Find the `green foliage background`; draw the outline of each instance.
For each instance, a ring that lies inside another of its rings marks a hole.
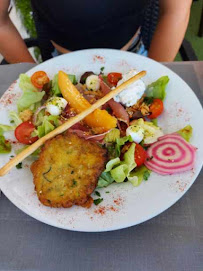
[[[31,6],[31,4],[30,0],[14,0],[15,6],[16,6],[16,10],[19,12],[21,17],[22,23],[25,27],[28,33],[31,37],[36,37],[36,31],[34,22],[33,17]]]
[[[33,14],[30,0],[14,0],[17,12],[19,13],[23,24],[27,32],[30,36],[34,38],[38,36],[37,35],[33,18]],[[39,62],[43,61],[41,59],[41,55],[40,51],[38,47],[35,47],[34,50],[34,54],[37,61]]]

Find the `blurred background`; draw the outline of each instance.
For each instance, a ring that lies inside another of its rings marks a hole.
[[[203,7],[203,0],[194,0],[192,5],[190,19],[188,28],[185,36],[186,42],[184,50],[186,50],[186,53],[192,56],[192,58],[196,57],[198,61],[199,60],[203,60],[203,28],[203,15],[202,11]],[[36,33],[31,7],[30,0],[12,0],[9,10],[10,17],[13,22],[20,33],[24,39],[29,38],[36,38],[37,34]],[[40,51],[38,47],[31,47],[29,49],[34,58],[39,62],[41,62],[41,58]],[[176,57],[175,61],[183,61],[183,56],[179,52]],[[1,55],[0,60],[1,62]]]

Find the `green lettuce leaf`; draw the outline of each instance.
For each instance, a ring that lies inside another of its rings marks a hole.
[[[115,158],[109,161],[106,166],[106,169],[101,175],[98,182],[98,187],[106,187],[115,181],[115,182],[120,183],[124,182],[126,179],[130,182],[131,182],[133,186],[137,186],[140,185],[143,180],[148,180],[148,179],[150,175],[151,171],[147,169],[144,165],[140,167],[136,168],[136,164],[134,158],[135,148],[136,144],[134,143],[133,143],[128,150],[124,155],[124,159],[121,162],[119,157]]]
[[[49,115],[48,117],[46,116],[48,121],[52,121],[57,128],[60,124],[59,121],[59,116],[57,115]]]
[[[28,108],[34,113],[41,105],[41,101],[34,103]]]
[[[105,172],[107,172],[111,171],[113,167],[119,164],[120,164],[120,158],[118,157],[113,159],[112,159],[106,164],[106,168]]]
[[[19,79],[20,80],[19,85],[22,90],[23,91],[25,91],[29,90],[35,92],[39,91],[38,90],[31,82],[31,80],[29,76],[25,74],[20,74]]]
[[[11,131],[15,130],[16,127],[15,126],[11,126],[2,124],[0,124],[0,130],[4,132]]]
[[[35,137],[36,135],[40,138],[44,136],[55,129],[55,128],[59,126],[59,116],[55,116],[52,115],[48,116],[44,116],[44,118],[42,124],[37,127],[37,131],[35,131]]]
[[[124,182],[124,181],[126,178],[128,174],[129,169],[127,165],[125,164],[121,164],[123,165],[120,165],[110,171],[112,177],[115,181],[115,182],[119,183]]]
[[[17,103],[18,111],[20,112],[24,110],[29,108],[42,100],[42,99],[45,94],[45,92],[44,91],[40,92],[36,92],[31,90],[25,90],[20,98]],[[31,108],[34,109],[34,108],[35,107]]]
[[[158,127],[158,121],[155,117],[155,119],[152,119],[151,121],[153,124],[154,125]]]
[[[133,143],[128,150],[124,155],[124,160],[120,162],[120,164],[116,166],[112,169],[110,171],[112,178],[118,183],[122,182],[127,178],[130,173],[136,166],[136,164],[134,160],[135,147],[135,143]]]
[[[58,85],[58,74],[59,73],[55,74],[53,79],[52,82],[52,96],[62,96],[61,92]],[[68,74],[68,76],[70,80],[73,84],[77,84],[76,76],[71,74]]]
[[[131,182],[132,185],[134,186],[138,186],[142,181],[140,183],[137,175],[137,174],[133,172],[131,172],[128,177],[128,181]]]
[[[121,146],[123,146],[126,142],[130,141],[128,142],[133,142],[132,137],[130,136],[124,136],[126,137],[118,138],[116,140],[116,153],[118,157],[120,156],[120,152]]]
[[[22,121],[19,116],[17,112],[13,111],[10,111],[9,114],[10,119],[13,121],[16,126],[17,126],[22,123]]]
[[[165,96],[166,96],[166,92],[165,90],[167,85],[169,81],[169,77],[167,76],[162,76],[157,80],[149,85],[148,86],[145,93],[147,97],[160,98],[158,99],[164,100]]]
[[[120,138],[120,130],[116,128],[112,129],[109,133],[107,133],[104,139],[105,143],[117,142],[115,141]]]
[[[35,121],[35,126],[37,126],[37,127],[42,124],[45,116],[45,109],[41,110],[37,115],[36,122]]]
[[[106,143],[105,146],[106,150],[107,148],[108,154],[109,159],[113,159],[113,158],[117,157],[115,146],[116,146],[116,143]]]
[[[130,147],[127,152],[125,152],[124,156],[124,160],[120,163],[125,164],[128,166],[129,170],[129,172],[136,167],[135,158],[134,160],[135,148],[136,144],[134,142]]]
[[[114,180],[111,175],[110,172],[102,172],[102,173],[99,178],[97,187],[99,188],[106,187],[112,183],[114,182]]]
[[[52,82],[52,95],[55,96],[61,96],[61,92],[58,85],[58,74],[55,74],[53,79]]]
[[[41,151],[41,148],[39,148],[33,152],[30,156],[34,158],[38,158]],[[24,146],[22,148],[15,150],[15,153],[18,154],[22,152],[24,150],[30,146],[28,145]]]
[[[189,125],[185,126],[182,130],[181,128],[180,130],[175,133],[177,133],[183,137],[187,142],[189,142],[191,138],[193,133],[193,129],[191,125]]]
[[[10,153],[11,151],[11,143],[7,141],[3,135],[3,130],[4,129],[0,128],[0,154]]]
[[[127,178],[129,182],[131,182],[133,186],[139,186],[142,182],[143,180],[147,181],[150,175],[151,171],[148,169],[143,165],[143,166],[137,168],[132,171]]]
[[[47,120],[45,120],[42,125],[38,126],[38,127],[37,129],[39,138],[43,137],[44,136],[55,129],[54,125],[53,125]]]
[[[68,76],[70,80],[74,85],[77,84],[77,80],[75,75],[71,74],[68,74]]]

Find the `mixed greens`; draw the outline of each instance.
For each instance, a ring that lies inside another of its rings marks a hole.
[[[98,109],[85,119],[76,125],[77,127],[70,129],[74,132],[88,140],[94,140],[107,149],[109,159],[104,170],[98,180],[98,188],[106,187],[114,182],[116,183],[129,182],[134,186],[138,186],[143,180],[147,181],[151,173],[150,166],[146,168],[147,162],[154,157],[148,157],[147,149],[159,140],[163,135],[162,129],[158,125],[157,117],[161,115],[164,109],[164,101],[166,94],[166,87],[169,81],[168,76],[163,76],[146,87],[141,79],[133,85],[124,90],[117,96],[106,104],[104,108]],[[132,70],[125,74],[115,73],[104,74],[103,66],[99,75],[92,72],[85,72],[78,81],[75,75],[60,72],[54,75],[51,81],[44,71],[39,71],[35,73],[30,77],[25,74],[21,74],[19,78],[19,85],[22,91],[22,95],[17,102],[17,112],[12,110],[9,114],[11,125],[0,125],[0,153],[9,153],[11,150],[11,143],[6,140],[4,136],[4,132],[15,131],[15,136],[18,142],[26,145],[17,152],[21,151],[26,147],[55,129],[68,119],[84,110],[118,85],[124,82],[136,74],[138,71]],[[188,142],[192,134],[192,127],[188,125],[183,129],[176,132]],[[41,151],[39,150],[32,155],[37,157]],[[21,168],[20,164],[17,168]]]

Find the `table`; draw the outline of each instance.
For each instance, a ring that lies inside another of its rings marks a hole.
[[[3,194],[0,198],[0,271],[27,270],[32,271],[36,270],[51,271],[58,271],[62,270],[71,271],[90,271],[94,270],[101,271],[135,271],[203,271],[203,265],[203,173],[202,171],[196,181],[184,197],[169,209],[160,215],[140,225],[126,229],[112,232],[100,233],[85,233],[66,231],[49,226],[37,221],[25,214],[14,206]],[[191,87],[202,102],[203,100],[203,62],[180,62],[176,63],[163,63],[182,77]],[[18,77],[20,73],[24,72],[31,68],[33,64],[20,64],[0,66],[0,96],[6,90],[11,83]]]

